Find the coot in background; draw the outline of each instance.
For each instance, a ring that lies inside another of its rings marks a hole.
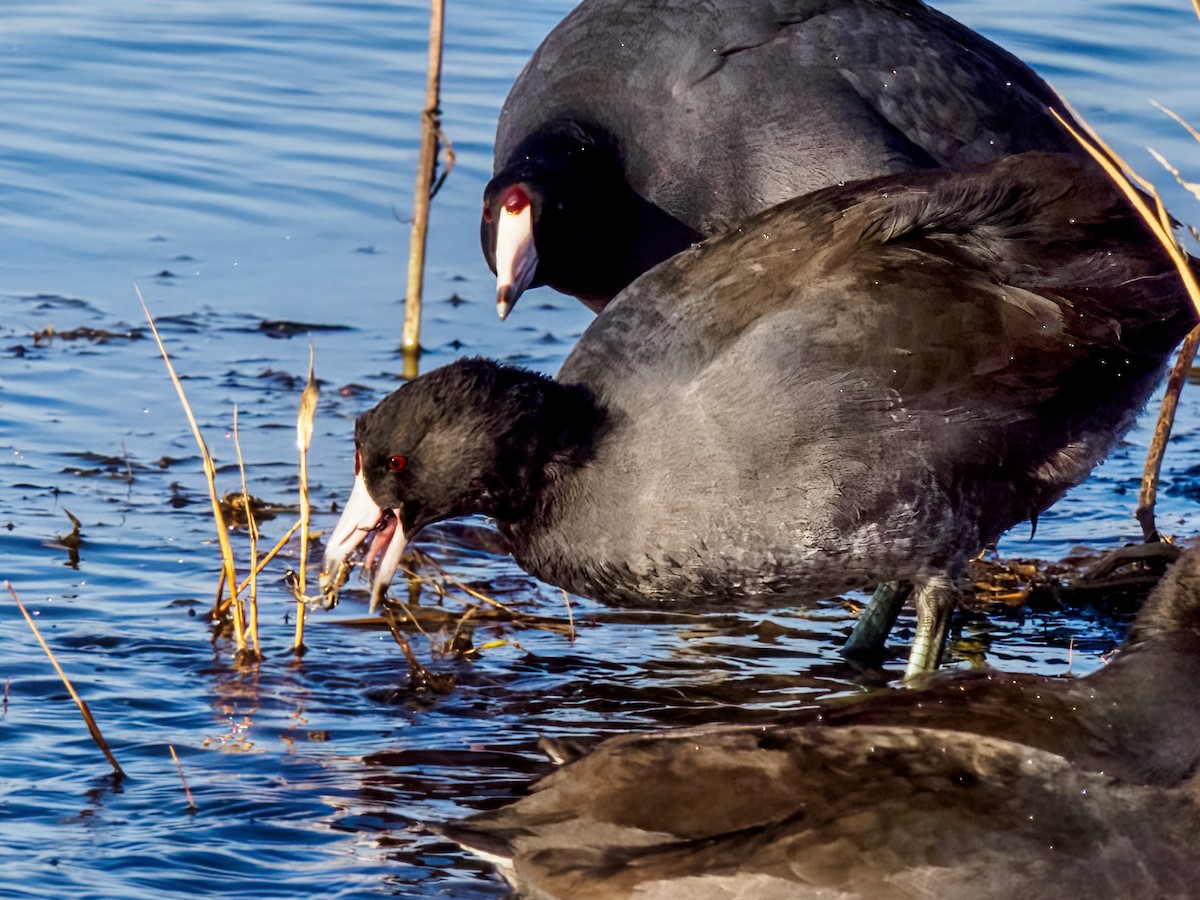
[[[1173,265],[1105,175],[1072,155],[1031,153],[965,169],[908,173],[822,191],[787,202],[662,265],[635,282],[588,327],[555,380],[485,360],[460,360],[402,386],[358,421],[356,486],[326,551],[325,583],[334,594],[344,559],[371,528],[381,556],[372,591],[377,600],[390,583],[406,540],[432,521],[473,513],[494,515],[518,562],[532,574],[580,594],[620,603],[727,603],[758,594],[786,604],[894,579],[916,582],[921,627],[912,665],[923,669],[935,663],[967,560],[1009,527],[1043,510],[1097,464],[1147,400],[1168,353],[1195,318]]]
[[[1195,783],[1200,757],[1200,550],[1187,552],[1150,597],[1114,662],[1083,680],[973,672],[939,676],[928,690],[879,694],[810,711],[785,724],[749,727],[713,726],[613,738],[538,783],[526,799],[439,830],[498,864],[504,874],[529,895],[546,898],[822,898],[1044,898],[1191,897],[1200,881],[1200,820]],[[560,757],[574,749],[550,742]]]
[[[498,310],[503,318],[526,286],[547,284],[600,309],[640,273],[704,237],[718,234],[767,207],[818,188],[878,175],[949,165],[959,166],[1031,150],[1078,152],[1078,147],[1047,111],[1057,98],[1042,80],[1015,57],[966,27],[913,0],[584,0],[547,36],[516,81],[500,114],[495,145],[495,176],[485,190],[481,233],[484,255],[498,278]]]

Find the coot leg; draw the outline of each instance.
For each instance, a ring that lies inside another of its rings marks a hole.
[[[917,615],[917,625],[914,640],[905,674],[905,681],[909,681],[922,674],[935,671],[942,655],[952,616],[958,602],[958,591],[944,578],[932,578],[917,590],[915,600]]]
[[[894,581],[879,584],[875,591],[869,604],[859,616],[842,650],[843,655],[858,661],[877,664],[882,662],[883,649],[887,638],[901,610],[915,587],[911,582]]]

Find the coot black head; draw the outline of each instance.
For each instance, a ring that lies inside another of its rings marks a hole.
[[[486,812],[439,830],[496,863],[524,895],[551,898],[777,897],[782,898],[1095,898],[1192,896],[1200,879],[1200,806],[1196,774],[1200,752],[1200,550],[1185,554],[1147,604],[1117,661],[1083,680],[962,672],[937,679],[929,690],[887,692],[806,712],[783,724],[748,727],[711,726],[613,738],[534,785],[529,795],[500,810]]]
[[[492,179],[485,190],[480,239],[488,265],[497,275],[497,311],[503,321],[524,289],[547,284],[574,295],[598,312],[608,300],[638,275],[702,236],[639,197],[626,181],[619,149],[600,127],[563,123],[543,128],[513,152],[510,163]]]
[[[486,191],[482,229],[484,255],[498,275],[498,311],[505,316],[525,286],[547,284],[599,309],[638,275],[704,236],[716,235],[756,212],[811,190],[876,175],[981,162],[1028,150],[1079,151],[1049,112],[1054,93],[1020,61],[982,37],[914,0],[719,0],[698,4],[689,0],[584,0],[545,39],[516,81],[500,114],[495,145],[495,175]]]
[[[541,375],[476,359],[464,359],[432,372],[399,388],[356,423],[355,485],[329,546],[345,553],[378,527],[374,552],[379,558],[372,595],[372,607],[390,584],[408,540],[429,523],[457,516],[483,512],[507,521],[528,516],[544,481],[544,465],[557,458],[581,462],[603,417],[592,407],[586,388],[562,388]]]

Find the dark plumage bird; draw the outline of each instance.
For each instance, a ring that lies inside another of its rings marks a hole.
[[[524,897],[581,899],[698,900],[836,898],[1000,900],[1194,897],[1200,880],[1200,593],[1200,549],[1186,553],[1148,600],[1119,655],[1104,668],[1080,680],[980,672],[936,676],[926,690],[886,692],[806,712],[783,724],[747,727],[716,726],[615,737],[534,785],[529,797],[442,829],[452,838],[496,862]]]
[[[500,114],[495,145],[495,176],[485,190],[481,238],[488,265],[498,273],[498,309],[502,319],[525,287],[545,284],[579,298],[597,311],[642,272],[700,239],[720,233],[770,206],[816,189],[878,175],[983,162],[1030,150],[1078,152],[1078,147],[1047,111],[1057,100],[1046,84],[1018,59],[981,36],[914,0],[584,0],[545,39],[516,81]]]
[[[908,173],[815,193],[772,208],[730,233],[673,258],[635,282],[588,327],[555,379],[484,360],[462,360],[414,379],[358,419],[356,486],[327,548],[325,582],[333,593],[343,561],[371,528],[382,552],[372,597],[386,590],[406,540],[432,521],[474,513],[493,515],[519,564],[540,578],[586,596],[624,603],[734,602],[755,594],[790,603],[890,580],[914,581],[927,654],[935,658],[968,558],[1015,524],[1040,512],[1086,475],[1131,423],[1155,385],[1167,355],[1195,318],[1177,273],[1158,244],[1104,175],[1073,156],[1033,153],[963,170]]]

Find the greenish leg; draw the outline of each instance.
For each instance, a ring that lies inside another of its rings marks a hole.
[[[845,656],[857,659],[881,658],[886,639],[907,599],[913,590],[913,584],[906,582],[885,582],[877,587],[867,608],[860,614],[842,651]]]
[[[915,601],[917,616],[916,632],[904,678],[908,682],[919,676],[936,670],[944,649],[951,620],[958,601],[958,593],[943,579],[934,578],[927,582],[917,591]]]

